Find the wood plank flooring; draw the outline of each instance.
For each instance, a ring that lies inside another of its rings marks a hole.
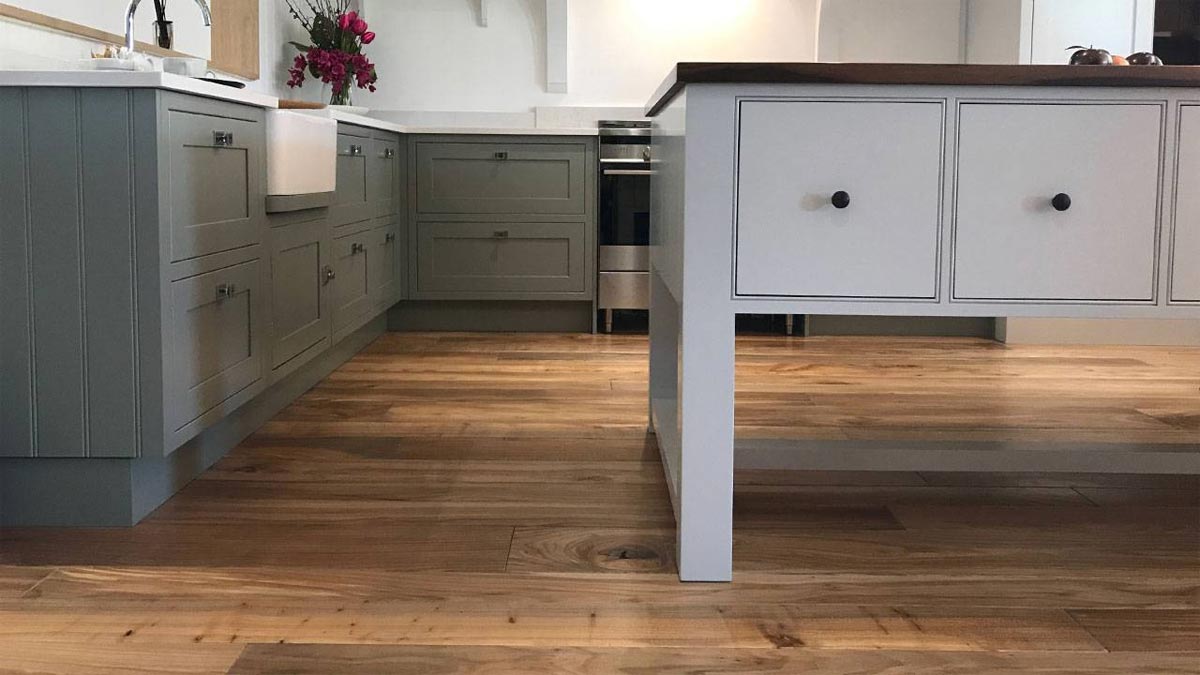
[[[721,673],[1200,674],[1200,478],[1175,476],[741,471],[738,475],[734,584],[680,584],[675,577],[673,518],[654,441],[645,434],[646,339],[577,335],[388,334],[322,382],[144,522],[129,530],[8,529],[0,532],[0,673]],[[979,340],[745,338],[739,341],[738,434],[822,439],[993,440],[1173,444],[1186,453],[1200,444],[1200,349],[1003,346]]]

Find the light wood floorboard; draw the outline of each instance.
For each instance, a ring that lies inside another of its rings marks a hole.
[[[737,472],[735,583],[683,585],[676,580],[673,518],[655,445],[646,428],[646,341],[638,336],[388,334],[318,385],[140,525],[128,530],[8,529],[0,532],[0,673],[606,673],[695,673],[1173,674],[1200,673],[1200,479],[1193,477],[1007,473]],[[1138,443],[1194,452],[1200,443],[1200,349],[1011,346],[969,339],[747,338],[739,341],[738,434],[816,439]]]

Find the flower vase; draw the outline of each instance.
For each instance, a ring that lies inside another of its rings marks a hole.
[[[369,108],[361,106],[355,106],[352,102],[352,86],[343,86],[340,93],[334,90],[334,86],[330,83],[323,83],[321,91],[322,100],[328,101],[328,108],[339,111],[353,114],[364,115],[369,112]]]

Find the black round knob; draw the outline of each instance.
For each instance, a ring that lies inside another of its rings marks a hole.
[[[832,194],[831,202],[834,207],[838,209],[846,209],[850,204],[850,196],[848,192],[843,191],[839,191]]]
[[[1059,193],[1052,198],[1051,204],[1056,211],[1064,212],[1070,209],[1072,205],[1072,199],[1069,194]]]

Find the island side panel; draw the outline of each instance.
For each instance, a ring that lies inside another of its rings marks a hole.
[[[734,316],[732,300],[732,227],[735,144],[734,110],[730,98],[721,96],[718,89],[700,87],[675,102],[659,122],[660,174],[655,177],[654,204],[664,210],[656,225],[652,243],[652,403],[668,469],[676,483],[679,571],[683,581],[729,581],[732,577],[732,523],[734,439]],[[671,119],[677,105],[685,122],[682,126]],[[667,396],[673,378],[676,396]],[[674,413],[674,425],[663,424]]]

